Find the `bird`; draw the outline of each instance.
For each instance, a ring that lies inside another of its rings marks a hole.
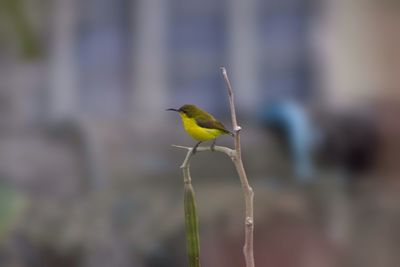
[[[185,104],[178,109],[170,108],[166,111],[173,111],[178,112],[181,118],[184,130],[194,139],[198,141],[193,148],[193,153],[195,153],[198,146],[204,141],[213,140],[213,142],[211,146],[211,150],[214,151],[216,139],[218,136],[227,134],[228,135],[234,136],[232,132],[226,129],[224,125],[207,112],[192,104]]]

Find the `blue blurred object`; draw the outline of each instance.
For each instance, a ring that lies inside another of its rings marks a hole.
[[[262,124],[269,128],[277,130],[282,135],[285,142],[288,146],[290,155],[293,160],[295,177],[301,182],[304,183],[311,181],[314,169],[312,158],[313,142],[314,130],[307,113],[305,109],[297,103],[293,101],[286,100],[267,105],[261,110],[259,118],[260,118]]]

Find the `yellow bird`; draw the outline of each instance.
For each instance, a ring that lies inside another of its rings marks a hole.
[[[178,112],[182,120],[183,126],[185,130],[191,137],[199,142],[195,145],[193,149],[193,153],[195,153],[198,146],[204,141],[213,140],[211,150],[214,150],[216,138],[221,135],[226,134],[233,136],[232,132],[226,129],[224,125],[219,121],[215,119],[212,115],[194,105],[187,104],[177,109],[171,108],[166,110],[170,111],[174,111]]]

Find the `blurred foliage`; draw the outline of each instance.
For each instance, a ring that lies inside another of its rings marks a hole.
[[[0,184],[0,238],[2,238],[13,229],[11,228],[16,225],[15,222],[21,213],[22,212],[24,205],[23,197],[11,188],[3,184]]]
[[[15,36],[16,37],[20,52],[24,58],[29,59],[33,59],[39,57],[41,54],[41,50],[38,39],[35,33],[26,11],[26,4],[24,0],[0,0],[0,17],[7,21],[6,25],[10,27]]]

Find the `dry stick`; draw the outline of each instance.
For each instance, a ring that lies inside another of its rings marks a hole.
[[[254,227],[253,204],[254,193],[248,182],[247,176],[242,161],[241,155],[240,132],[241,128],[237,123],[234,101],[234,97],[229,79],[226,72],[226,70],[223,66],[221,69],[227,86],[233,130],[234,138],[234,143],[235,149],[219,146],[215,146],[214,150],[225,154],[229,156],[234,164],[240,178],[245,200],[245,243],[243,249],[243,251],[245,258],[246,267],[254,267],[253,238]],[[187,154],[181,166],[183,170],[184,179],[185,183],[191,183],[190,170],[189,172],[190,161],[193,155],[193,148],[189,147],[173,145],[174,147],[181,148],[188,150]],[[211,151],[211,147],[198,147],[195,152]]]
[[[221,67],[222,74],[225,80],[227,87],[228,92],[232,124],[234,132],[235,155],[232,159],[241,181],[242,189],[244,194],[245,206],[245,243],[243,249],[244,254],[246,263],[246,267],[254,267],[253,239],[254,225],[253,204],[254,194],[253,190],[249,184],[245,170],[243,164],[241,156],[241,152],[240,133],[241,127],[237,123],[233,91],[225,68]]]

